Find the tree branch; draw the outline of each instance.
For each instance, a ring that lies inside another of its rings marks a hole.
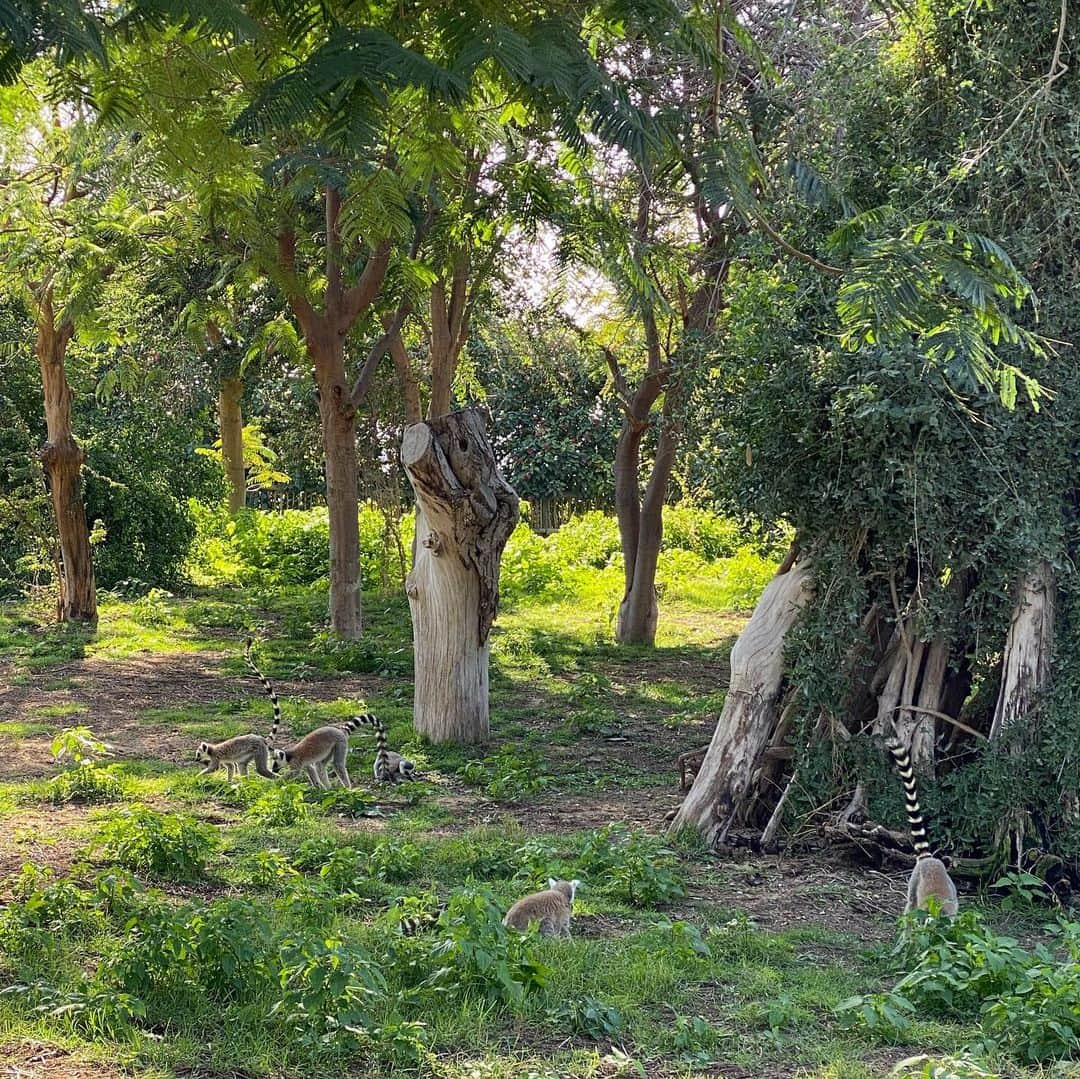
[[[411,302],[405,301],[399,307],[388,323],[383,334],[376,340],[364,362],[356,382],[349,396],[349,404],[353,410],[357,409],[370,390],[379,362],[388,351],[394,339],[399,336],[402,325],[411,311]]]
[[[313,306],[300,287],[295,270],[296,248],[296,233],[291,227],[285,227],[279,233],[277,239],[278,263],[283,276],[283,288],[288,302],[305,336],[311,337],[317,320],[317,315]]]
[[[352,326],[361,313],[367,309],[377,296],[387,272],[391,251],[390,240],[383,240],[370,254],[358,282],[344,293],[341,303],[337,331],[340,336],[344,336]]]

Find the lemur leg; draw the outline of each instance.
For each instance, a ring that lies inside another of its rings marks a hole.
[[[269,767],[269,752],[265,750],[255,756],[254,761],[257,774],[265,778],[273,779],[276,778],[274,774]]]

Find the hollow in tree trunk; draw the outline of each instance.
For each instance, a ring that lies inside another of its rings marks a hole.
[[[788,559],[766,587],[752,615],[732,650],[730,683],[724,706],[702,767],[671,825],[673,832],[687,825],[699,831],[710,844],[723,838],[740,813],[750,791],[753,773],[776,725],[784,681],[783,652],[785,638],[811,593],[812,585],[807,562]]]
[[[235,513],[243,509],[246,503],[246,481],[243,451],[243,424],[241,406],[244,384],[241,378],[223,378],[219,389],[218,408],[220,432],[222,445],[222,460],[227,480],[229,513]]]
[[[417,731],[433,742],[484,742],[489,734],[488,670],[490,628],[497,612],[500,565],[503,549],[519,518],[518,496],[499,472],[480,412],[471,408],[411,425],[404,433],[401,457],[417,500],[415,561],[406,583],[413,625],[415,663],[414,722]]]
[[[84,504],[81,471],[85,455],[73,435],[71,416],[71,392],[65,369],[66,350],[75,330],[72,322],[66,318],[58,328],[55,324],[51,293],[47,291],[40,301],[37,327],[36,350],[42,378],[44,405],[48,439],[40,454],[48,481],[57,527],[62,564],[59,611],[63,620],[95,624],[97,620],[96,589],[88,528]]]

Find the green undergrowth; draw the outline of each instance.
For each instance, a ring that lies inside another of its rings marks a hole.
[[[848,899],[827,875],[811,887],[801,914],[759,926],[739,905],[754,871],[717,863],[693,834],[662,839],[662,809],[675,803],[677,753],[706,741],[723,704],[727,655],[745,616],[709,607],[727,560],[742,557],[723,529],[688,539],[675,530],[675,568],[662,596],[659,648],[621,649],[610,642],[619,575],[613,563],[570,565],[610,545],[609,526],[589,518],[563,537],[566,581],[509,596],[492,635],[491,739],[485,746],[432,746],[413,733],[409,608],[401,595],[366,594],[364,640],[336,643],[325,632],[326,589],[320,582],[219,584],[184,595],[105,596],[98,633],[45,629],[44,608],[23,604],[0,608],[0,654],[10,686],[30,697],[0,724],[2,744],[26,752],[27,773],[9,768],[0,784],[0,850],[6,866],[37,862],[1,882],[0,1041],[50,1044],[148,1076],[435,1076],[453,1079],[796,1074],[812,1079],[880,1077],[918,1051],[990,1068],[996,1058],[976,1041],[979,1010],[917,1013],[900,1032],[852,1022],[843,1002],[893,990],[889,920],[838,932],[823,915]],[[387,722],[391,744],[417,761],[420,781],[379,788],[370,775],[374,739],[366,728],[353,736],[349,767],[356,787],[322,792],[297,781],[198,775],[196,743],[267,727],[270,704],[243,662],[242,641],[254,634],[259,664],[280,688],[286,739],[368,709]],[[500,923],[508,904],[553,876],[580,879],[571,941],[508,934]],[[109,713],[112,685],[168,673],[137,717]],[[418,914],[432,919],[415,939],[399,934],[400,920]],[[185,661],[197,693],[176,692]],[[624,822],[642,819],[640,804],[655,807],[645,829]]]

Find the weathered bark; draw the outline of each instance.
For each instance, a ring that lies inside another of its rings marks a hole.
[[[1027,716],[1037,693],[1049,678],[1055,613],[1056,585],[1053,569],[1043,560],[1025,576],[1013,615],[1005,646],[1001,686],[990,731],[991,741],[1000,738]]]
[[[243,425],[241,403],[244,386],[242,378],[222,378],[219,389],[218,406],[219,423],[222,446],[222,460],[227,480],[229,513],[236,513],[246,506],[246,473],[243,452]]]
[[[723,837],[740,812],[750,789],[752,774],[776,724],[784,677],[783,662],[784,639],[811,593],[811,580],[806,560],[796,561],[786,572],[778,573],[765,589],[754,612],[735,645],[731,655],[731,679],[723,710],[705,759],[693,785],[671,825],[673,831],[688,825],[700,831],[709,843]]]
[[[366,376],[389,346],[390,334],[379,340],[369,356],[354,388],[347,385],[344,358],[344,340],[356,321],[375,301],[387,272],[391,250],[387,240],[372,250],[355,284],[345,287],[342,269],[346,259],[339,228],[342,195],[332,187],[325,188],[325,281],[321,311],[315,307],[296,271],[296,235],[289,226],[278,233],[278,262],[275,270],[302,331],[307,352],[313,364],[319,399],[324,449],[330,537],[330,577],[329,614],[333,631],[343,638],[358,638],[361,634],[359,543],[359,497],[355,442],[357,405],[367,388]]]
[[[72,396],[65,369],[66,350],[75,331],[69,318],[56,325],[51,292],[47,289],[39,300],[36,343],[36,352],[41,373],[48,440],[40,453],[48,481],[57,527],[62,563],[58,609],[63,620],[95,624],[97,620],[96,587],[82,487],[81,469],[86,455],[73,436],[71,416]]]
[[[504,547],[519,517],[518,497],[498,470],[481,414],[472,408],[410,426],[404,433],[401,458],[417,499],[417,544],[414,564],[406,584],[413,624],[415,661],[414,722],[417,731],[434,742],[476,742],[486,740],[489,732],[488,691],[489,631],[497,611],[500,563]]]

